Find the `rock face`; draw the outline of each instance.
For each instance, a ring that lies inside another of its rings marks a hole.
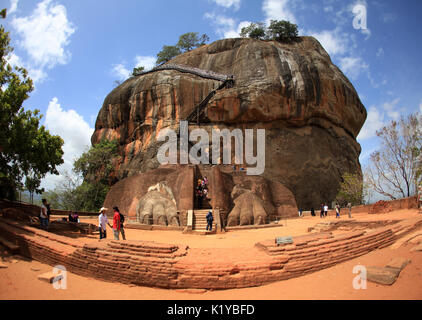
[[[219,165],[209,168],[202,166],[160,166],[159,168],[125,178],[114,185],[106,196],[104,206],[110,208],[117,205],[121,211],[131,219],[145,224],[185,226],[187,211],[191,209],[198,209],[194,200],[194,187],[197,177],[207,176],[209,181],[208,185],[212,208],[219,208],[224,224],[229,226],[263,224],[278,219],[297,215],[297,206],[293,195],[288,189],[278,182],[269,180],[259,176],[248,176],[243,172],[221,172]]]
[[[317,208],[323,202],[331,202],[337,194],[343,173],[361,173],[359,158],[361,149],[356,138],[366,118],[366,111],[353,86],[343,74],[331,61],[329,56],[316,39],[302,36],[299,41],[290,44],[249,39],[228,39],[217,41],[176,57],[170,63],[234,76],[235,85],[218,91],[205,104],[205,117],[201,118],[200,127],[209,131],[213,128],[244,129],[266,129],[265,170],[262,176],[272,181],[279,182],[293,192],[297,203],[302,209]],[[161,70],[130,78],[110,93],[106,98],[98,116],[92,140],[93,145],[103,138],[118,139],[120,146],[121,162],[116,169],[116,179],[119,180],[160,167],[156,156],[160,144],[156,139],[160,130],[166,127],[177,128],[180,120],[187,119],[213,90],[221,85],[221,81],[175,70]]]

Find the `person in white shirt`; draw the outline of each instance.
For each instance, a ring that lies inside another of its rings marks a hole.
[[[325,217],[327,217],[328,211],[328,205],[325,204],[324,207],[324,211]]]
[[[102,207],[100,210],[99,221],[99,225],[100,239],[106,238],[106,225],[110,225],[109,226],[111,229],[112,227],[108,221],[107,215],[106,214],[107,208]]]

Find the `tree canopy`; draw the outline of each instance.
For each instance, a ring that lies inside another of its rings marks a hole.
[[[264,24],[265,23],[258,22],[256,23],[252,23],[248,26],[247,27],[243,27],[241,30],[240,36],[244,38],[248,37],[256,39],[265,39],[266,37],[266,28]]]
[[[132,75],[136,75],[144,71],[145,69],[145,67],[144,66],[141,66],[133,68]]]
[[[156,65],[170,61],[172,59],[178,55],[182,53],[190,51],[195,48],[199,47],[206,44],[209,40],[209,37],[205,34],[200,35],[196,32],[188,32],[180,36],[178,41],[176,45],[172,46],[164,45],[162,50],[157,54],[157,58]]]
[[[365,199],[368,194],[368,186],[364,183],[361,175],[349,173],[345,173],[342,177],[342,181],[340,189],[337,195],[336,200],[341,206],[346,206],[349,202],[353,205],[359,205],[363,204]]]
[[[167,62],[174,58],[176,56],[180,54],[181,54],[181,50],[176,46],[170,46],[164,45],[162,50],[157,54],[157,59],[156,64],[159,65],[159,64]]]
[[[43,194],[48,200],[54,208],[61,209],[81,211],[97,211],[102,205],[113,181],[111,176],[114,169],[115,162],[119,160],[118,152],[118,145],[117,141],[111,141],[103,139],[97,144],[93,146],[74,161],[73,170],[78,176],[71,175],[67,172],[63,173],[64,179],[56,188]]]
[[[286,42],[292,41],[298,37],[298,29],[297,25],[285,20],[279,21],[275,20],[271,20],[268,29],[268,34],[270,38],[275,40],[282,41],[288,41]]]
[[[58,136],[51,135],[45,127],[40,125],[41,116],[39,110],[25,111],[22,103],[29,97],[29,93],[33,90],[33,84],[26,70],[20,67],[12,68],[7,59],[13,49],[10,45],[9,33],[4,30],[3,26],[0,26],[0,151],[0,197],[14,199],[16,191],[22,188],[22,179],[27,176],[31,179],[42,179],[47,173],[58,174],[57,167],[63,163],[63,140]]]
[[[418,183],[420,183],[421,162],[419,157],[422,149],[422,118],[418,113],[412,114],[405,118],[403,117],[398,121],[391,121],[388,125],[376,132],[381,141],[381,148],[370,155],[370,163],[366,170],[366,174],[370,187],[376,192],[393,200],[402,197],[410,197],[416,193]]]
[[[288,42],[295,40],[298,36],[298,29],[297,25],[285,20],[280,21],[276,20],[271,20],[268,29],[263,22],[256,22],[252,23],[248,26],[241,29],[240,37],[246,37],[264,40],[272,40]]]
[[[206,42],[209,41],[209,37],[205,34],[203,34],[200,38],[198,33],[196,32],[189,32],[184,34],[179,37],[179,40],[176,46],[183,52],[187,52],[190,51],[195,48],[205,45]]]

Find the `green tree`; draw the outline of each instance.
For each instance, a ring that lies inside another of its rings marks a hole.
[[[256,23],[252,23],[248,26],[241,29],[241,31],[240,36],[244,38],[249,37],[249,38],[258,39],[265,39],[266,37],[266,29],[264,24],[260,22]]]
[[[177,47],[183,52],[187,52],[190,51],[195,48],[205,45],[206,42],[209,41],[209,37],[205,34],[203,34],[200,38],[198,33],[196,32],[191,32],[183,34],[179,38],[179,40],[176,46]]]
[[[0,144],[0,197],[15,199],[17,190],[22,189],[22,179],[31,173],[41,180],[47,173],[58,174],[57,167],[63,163],[63,153],[62,148],[64,141],[58,136],[52,136],[44,126],[40,126],[41,117],[39,110],[25,111],[22,105],[33,89],[33,84],[24,68],[17,67],[13,69],[7,61],[7,57],[14,50],[10,45],[9,33],[4,30],[3,26],[0,26]]]
[[[63,179],[56,186],[54,190],[50,190],[43,193],[42,197],[48,200],[52,208],[57,209],[77,211],[84,211],[84,200],[77,188],[81,185],[82,181],[80,176],[71,175],[66,171],[61,174]]]
[[[143,66],[138,66],[140,67],[135,67],[132,72],[132,75],[135,76],[140,73],[144,71],[145,69],[145,67]]]
[[[111,177],[113,171],[116,163],[119,159],[118,152],[118,145],[117,141],[109,141],[104,139],[85,152],[74,162],[73,171],[77,175],[72,175],[67,172],[62,173],[64,179],[58,184],[54,190],[47,191],[43,195],[51,204],[53,208],[67,210],[96,212],[102,205],[113,181]]]
[[[158,65],[169,61],[178,55],[181,54],[181,50],[176,46],[170,46],[164,45],[162,50],[157,54],[157,59],[156,64]]]
[[[284,20],[280,21],[276,20],[271,20],[268,29],[268,37],[273,40],[289,42],[295,40],[298,36],[298,29],[297,25]]]
[[[41,177],[36,174],[32,172],[30,174],[26,176],[25,181],[25,185],[26,191],[27,189],[30,194],[30,199],[31,203],[34,203],[33,199],[34,197],[34,193],[41,194],[44,192],[44,188],[40,188],[41,182]]]
[[[368,195],[368,188],[367,184],[363,182],[362,175],[356,174],[347,173],[343,175],[340,189],[336,198],[336,201],[342,206],[346,206],[349,201],[353,205],[360,205],[364,203],[365,199]]]
[[[118,142],[103,139],[97,144],[93,146],[79,158],[74,162],[74,172],[81,175],[83,179],[83,183],[74,189],[84,207],[85,210],[97,210],[103,203],[106,195],[112,183],[112,173],[115,167],[115,162],[119,160],[118,151]]]

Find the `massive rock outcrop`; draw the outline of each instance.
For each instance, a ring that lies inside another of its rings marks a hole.
[[[219,209],[224,225],[234,226],[243,225],[264,224],[278,219],[297,215],[297,206],[293,194],[285,187],[281,183],[258,176],[247,176],[245,172],[221,172],[220,167],[166,165],[144,173],[133,175],[120,181],[113,186],[107,195],[104,205],[108,208],[118,205],[119,209],[132,220],[136,220],[143,224],[168,225],[186,225],[186,219],[187,211],[195,208],[194,189],[196,177],[207,177],[211,208]]]
[[[217,91],[205,104],[205,116],[201,116],[201,127],[209,131],[214,128],[266,129],[266,157],[264,177],[282,184],[292,191],[299,207],[306,209],[334,199],[338,191],[342,174],[347,172],[360,173],[359,157],[361,149],[356,138],[366,118],[366,111],[353,86],[340,70],[331,61],[329,56],[317,40],[311,37],[302,37],[296,42],[287,44],[273,41],[264,41],[249,39],[228,39],[217,41],[176,57],[169,63],[234,76],[235,85]],[[208,95],[223,83],[219,80],[176,70],[161,70],[130,78],[111,92],[106,98],[98,116],[92,140],[93,145],[103,138],[118,139],[122,158],[116,169],[116,179],[120,180],[158,167],[157,152],[160,145],[156,140],[158,132],[165,127],[177,128],[180,120],[188,118]]]

